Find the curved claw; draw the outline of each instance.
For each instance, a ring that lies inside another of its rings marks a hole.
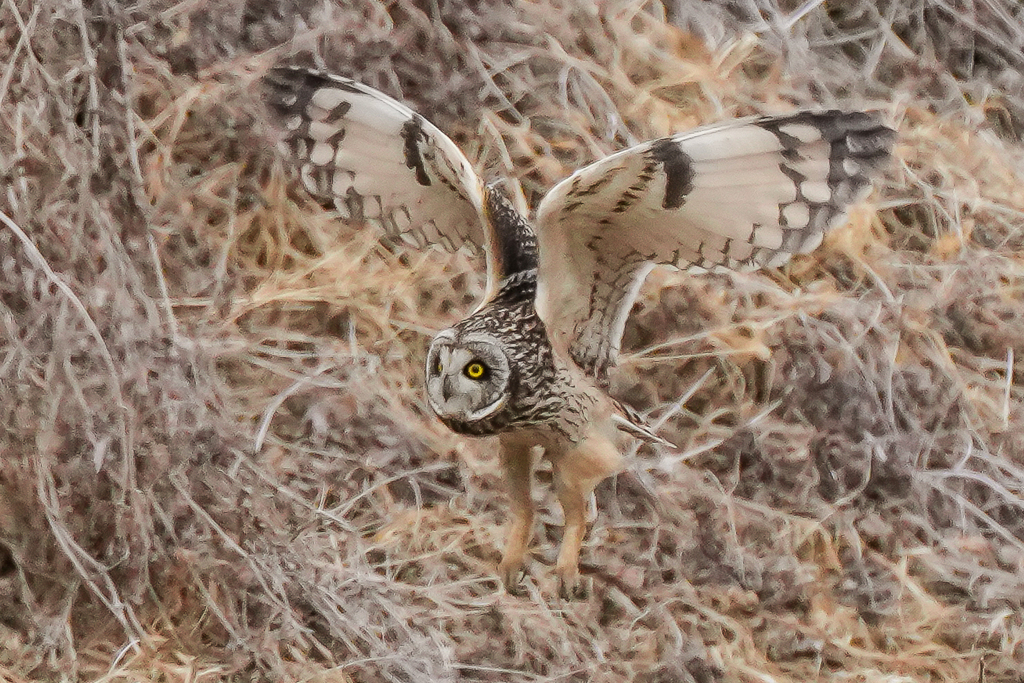
[[[590,588],[589,581],[580,575],[577,568],[573,567],[570,571],[557,571],[558,581],[558,589],[559,597],[565,600],[583,600],[588,598],[590,593]]]
[[[521,562],[507,562],[503,561],[498,568],[498,575],[507,593],[518,597],[524,594],[522,581],[525,576],[525,568]]]

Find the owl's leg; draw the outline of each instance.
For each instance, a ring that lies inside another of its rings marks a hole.
[[[592,436],[552,460],[555,490],[564,513],[564,525],[563,538],[556,565],[556,573],[559,583],[559,594],[566,599],[583,597],[586,592],[579,575],[578,563],[580,551],[587,524],[586,516],[588,499],[599,482],[621,470],[622,456],[613,443],[602,436]]]
[[[532,467],[531,446],[523,443],[510,443],[503,441],[500,450],[500,458],[507,481],[512,519],[507,534],[503,558],[498,568],[499,577],[508,592],[513,594],[517,592],[528,546],[532,537],[534,517],[534,509],[532,497]]]

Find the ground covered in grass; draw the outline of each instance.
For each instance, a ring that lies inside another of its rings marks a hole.
[[[1024,12],[1011,0],[656,2],[637,1],[245,0],[5,0],[0,8],[0,679],[12,681],[779,681],[1019,681],[1024,665],[1024,167]],[[550,492],[542,486],[539,536],[525,597],[507,596],[493,579],[506,507],[491,443],[458,438],[432,419],[419,386],[423,353],[432,334],[468,313],[482,293],[482,265],[468,256],[385,249],[370,231],[338,222],[299,189],[269,146],[254,87],[262,72],[280,62],[321,65],[402,98],[458,141],[486,179],[506,177],[524,210],[573,169],[627,145],[724,118],[813,107],[881,108],[900,132],[897,157],[876,192],[821,249],[777,273],[704,277],[655,273],[635,307],[611,390],[650,418],[680,449],[643,447],[623,475],[603,483],[582,566],[593,586],[587,601],[559,601],[551,572],[561,518]]]

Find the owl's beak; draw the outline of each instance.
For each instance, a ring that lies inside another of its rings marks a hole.
[[[454,392],[452,385],[450,376],[445,376],[442,380],[441,392],[443,400],[447,403],[450,399]]]

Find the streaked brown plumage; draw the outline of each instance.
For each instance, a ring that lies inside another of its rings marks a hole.
[[[532,449],[539,445],[553,465],[554,486],[565,515],[565,530],[556,568],[562,595],[579,592],[578,557],[586,525],[586,502],[595,485],[621,468],[623,451],[632,435],[657,439],[644,424],[606,395],[600,386],[616,357],[626,318],[646,273],[659,264],[694,270],[769,268],[816,247],[825,232],[844,223],[848,206],[868,194],[871,176],[887,163],[896,134],[870,113],[825,111],[725,122],[635,146],[589,165],[555,186],[537,207],[536,231],[495,189],[483,187],[467,159],[447,137],[419,115],[374,89],[331,74],[286,67],[272,70],[265,79],[266,101],[282,136],[281,148],[310,192],[333,203],[344,216],[379,225],[386,234],[421,246],[434,243],[452,251],[467,245],[484,251],[488,267],[488,295],[478,311],[435,337],[427,354],[426,391],[432,411],[453,431],[473,436],[496,435],[510,493],[512,521],[499,573],[509,589],[517,584],[532,533]]]

